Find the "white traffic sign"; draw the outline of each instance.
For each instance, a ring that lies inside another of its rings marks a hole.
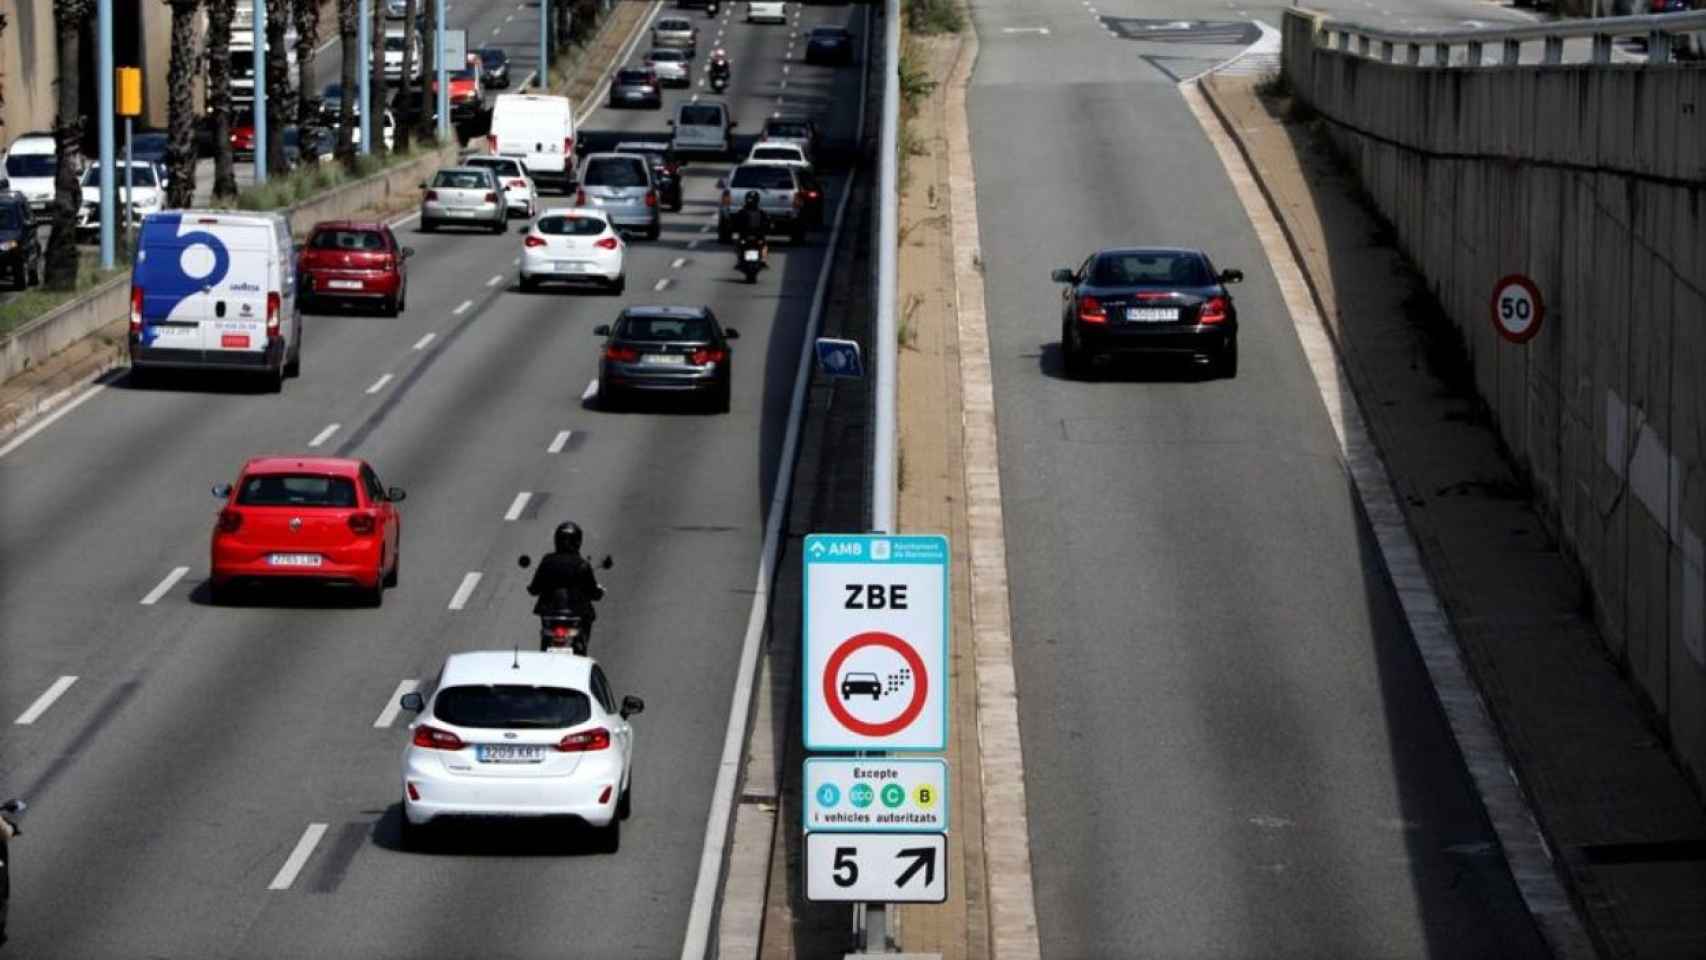
[[[938,758],[877,758],[871,759],[809,758],[804,761],[803,826],[807,832],[946,832],[948,825],[947,783],[948,771],[946,760]]]
[[[1495,285],[1491,306],[1492,320],[1500,335],[1512,343],[1525,343],[1539,333],[1544,317],[1544,304],[1538,287],[1528,277],[1518,274],[1511,274],[1500,279]]]
[[[946,836],[939,834],[881,834],[809,833],[806,837],[806,900],[816,902],[943,903],[947,894]]]
[[[804,681],[804,745],[808,751],[843,750],[936,751],[947,748],[948,541],[944,536],[812,535],[805,542]]]

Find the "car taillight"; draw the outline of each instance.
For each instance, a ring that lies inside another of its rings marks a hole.
[[[495,134],[489,134],[486,138],[487,142],[488,152],[495,155],[498,151],[498,136]]]
[[[563,152],[565,155],[569,155],[573,153],[573,148],[574,140],[572,136],[564,138],[563,148]]]
[[[655,190],[649,190],[645,196],[646,207],[655,207],[657,204],[657,195]]]
[[[727,351],[722,349],[708,348],[701,348],[693,351],[689,359],[693,365],[703,365],[723,362],[727,356]]]
[[[484,202],[489,203],[496,203],[498,199],[496,192],[487,192],[484,197]]]
[[[426,191],[424,199],[427,201],[438,201],[438,196],[435,190],[429,190]]]
[[[616,250],[619,245],[619,240],[614,236],[608,236],[595,241],[594,245],[599,248],[607,250]]]
[[[521,179],[514,179],[508,182],[507,186],[513,188],[521,189],[526,187],[527,185],[526,181]]]
[[[796,210],[801,208],[803,206],[804,198],[802,192],[798,191],[795,191],[792,198],[792,205]]]
[[[569,628],[565,625],[557,625],[552,628],[551,634],[555,638],[562,639],[569,637]]]
[[[1082,323],[1105,324],[1108,320],[1106,311],[1097,299],[1091,296],[1085,296],[1079,301],[1078,318]]]
[[[277,292],[268,292],[266,306],[266,329],[269,337],[275,337],[279,335],[281,318],[281,295]]]
[[[584,189],[578,189],[576,195],[576,206],[586,206],[586,194]]]
[[[376,528],[375,516],[367,513],[355,513],[348,516],[347,523],[352,533],[359,535],[371,535]]]
[[[605,358],[616,362],[629,363],[637,362],[639,358],[639,352],[637,348],[612,345],[605,348]]]
[[[220,513],[218,519],[218,530],[222,533],[235,533],[241,528],[243,517],[239,511],[229,508],[225,508]]]
[[[806,197],[813,200],[818,199],[820,195],[818,191],[814,190],[806,190]]]
[[[568,734],[559,741],[555,748],[561,752],[584,752],[608,749],[611,743],[610,731],[601,727],[590,730]]]
[[[1218,324],[1226,321],[1228,313],[1228,303],[1226,298],[1216,296],[1208,299],[1201,307],[1198,318],[1198,322],[1205,325]]]
[[[529,234],[524,239],[524,247],[531,248],[547,246],[547,242],[541,237]]]
[[[466,744],[454,733],[424,724],[415,727],[412,741],[414,746],[431,749],[450,750],[463,750]]]
[[[129,327],[132,333],[140,334],[142,327],[142,315],[144,292],[142,288],[133,286],[131,292]]]

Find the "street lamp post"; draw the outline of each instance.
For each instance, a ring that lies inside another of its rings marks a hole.
[[[253,33],[254,65],[254,136],[253,167],[255,184],[260,185],[267,183],[267,105],[268,89],[266,32],[267,14],[266,0],[254,0]]]
[[[358,7],[358,48],[359,130],[359,152],[364,155],[371,153],[372,146],[371,101],[370,27],[371,13],[368,0],[360,0]]]
[[[99,0],[97,8],[98,60],[98,113],[100,177],[99,184],[100,210],[100,264],[103,269],[111,269],[115,263],[114,124],[113,0]]]

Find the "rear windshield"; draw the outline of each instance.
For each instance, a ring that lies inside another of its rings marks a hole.
[[[554,236],[594,236],[604,232],[607,222],[597,217],[579,216],[551,216],[540,218],[537,222],[537,229],[542,234]]]
[[[678,125],[702,125],[721,126],[723,119],[723,111],[717,107],[688,105],[681,108],[678,119]]]
[[[157,185],[153,168],[148,166],[134,165],[131,168],[131,184],[136,187],[153,187]],[[88,169],[85,173],[82,182],[82,186],[89,187],[99,187],[101,182],[101,168],[97,166]],[[124,170],[122,166],[116,172],[115,185],[122,188],[124,183]]]
[[[669,62],[680,62],[685,60],[685,54],[681,51],[670,49],[658,49],[650,52],[648,56],[649,60],[656,62],[668,61]]]
[[[55,175],[57,162],[54,154],[25,154],[8,156],[6,163],[6,172],[10,177],[50,177]]]
[[[657,341],[709,341],[713,339],[713,328],[709,320],[695,317],[662,317],[628,316],[619,321],[615,337],[624,340]]]
[[[834,40],[844,39],[849,36],[848,32],[844,28],[836,27],[815,27],[811,32],[811,39]]]
[[[268,474],[247,477],[238,494],[237,504],[249,506],[287,506],[356,507],[356,491],[354,481],[345,477],[299,474]]]
[[[692,29],[691,25],[688,21],[679,19],[667,19],[658,21],[658,29],[664,31],[689,31]]]
[[[457,171],[440,171],[436,176],[433,182],[433,186],[454,189],[490,189],[490,184],[487,174],[483,172]]]
[[[523,172],[520,168],[519,161],[507,158],[485,157],[471,157],[464,162],[469,166],[491,169],[504,176],[522,176]]]
[[[133,149],[137,152],[151,151],[155,152],[162,151],[166,148],[168,141],[167,134],[152,133],[150,134],[138,134],[133,141]]]
[[[738,167],[731,182],[732,189],[792,189],[794,184],[788,169],[781,167],[752,165]]]
[[[310,241],[310,246],[316,250],[380,251],[386,247],[383,238],[377,231],[331,229],[315,232]]]
[[[455,726],[472,728],[555,729],[575,726],[590,720],[590,700],[584,693],[567,688],[517,685],[464,685],[444,688],[435,697],[433,711],[437,718]]]
[[[404,51],[405,45],[403,36],[391,35],[385,36],[384,46],[387,51],[396,52]]]
[[[1207,264],[1201,256],[1193,252],[1135,251],[1122,253],[1104,254],[1093,264],[1091,282],[1098,286],[1121,286],[1162,285],[1195,287],[1211,285],[1213,281]]]
[[[646,84],[651,82],[653,76],[649,71],[624,69],[618,73],[618,84]]]
[[[794,149],[776,147],[756,148],[753,153],[753,160],[772,160],[797,161],[801,158],[799,151]]]
[[[474,67],[461,70],[451,71],[447,74],[450,80],[461,81],[471,81],[476,79],[475,71]]]
[[[617,187],[641,187],[647,185],[646,167],[638,158],[605,157],[589,159],[583,179],[584,182],[591,185]]]
[[[507,62],[507,56],[502,50],[490,48],[485,48],[478,52],[483,65],[487,67],[495,67],[500,66]]]

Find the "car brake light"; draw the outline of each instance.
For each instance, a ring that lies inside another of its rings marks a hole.
[[[701,348],[692,352],[689,358],[692,364],[701,366],[706,364],[723,362],[727,355],[726,350],[713,348]]]
[[[1082,323],[1105,324],[1108,320],[1106,311],[1097,299],[1091,296],[1085,296],[1079,301],[1078,318]]]
[[[426,192],[424,200],[429,201],[438,201],[438,196],[435,190],[429,190]]]
[[[129,321],[129,326],[132,333],[140,334],[142,327],[142,313],[144,294],[143,288],[133,286],[131,292],[131,303]]]
[[[555,638],[567,638],[569,635],[569,628],[565,625],[557,625],[552,628],[552,636]]]
[[[498,136],[495,134],[489,134],[486,138],[487,142],[488,152],[494,154],[498,153]]]
[[[547,246],[547,242],[541,237],[529,234],[524,239],[524,247],[531,248]]]
[[[512,188],[525,188],[527,185],[526,181],[521,179],[514,179],[509,181],[507,185]]]
[[[454,733],[424,724],[415,727],[412,741],[415,746],[431,749],[452,750],[463,750],[466,744]]]
[[[576,195],[576,206],[586,206],[586,194],[584,189],[578,189]]]
[[[595,241],[595,246],[602,249],[609,250],[614,250],[618,248],[619,244],[619,240],[614,236],[608,236]]]
[[[351,532],[360,535],[371,535],[376,527],[375,517],[368,513],[354,513],[348,517],[347,522]]]
[[[795,191],[792,198],[792,206],[796,209],[803,207],[804,197],[800,191]]]
[[[574,140],[572,136],[564,138],[563,148],[563,152],[565,155],[569,155],[573,153],[573,148]]]
[[[278,336],[280,329],[281,295],[277,292],[268,292],[266,303],[266,328],[269,338]]]
[[[608,749],[611,743],[610,733],[607,729],[600,727],[591,730],[568,734],[559,741],[555,748],[561,752],[587,752]]]
[[[1202,306],[1198,318],[1198,323],[1206,325],[1223,323],[1227,318],[1228,304],[1226,298],[1217,296],[1209,298]]]
[[[220,512],[218,520],[218,530],[222,533],[235,533],[241,528],[243,518],[241,512],[227,507]]]
[[[639,352],[637,348],[612,345],[606,347],[605,354],[606,358],[615,362],[630,363],[637,362],[639,358]]]
[[[496,203],[498,199],[496,192],[487,192],[484,197],[484,202],[489,203]]]
[[[657,204],[657,195],[655,190],[648,190],[645,199],[646,205],[649,207],[655,207]]]

